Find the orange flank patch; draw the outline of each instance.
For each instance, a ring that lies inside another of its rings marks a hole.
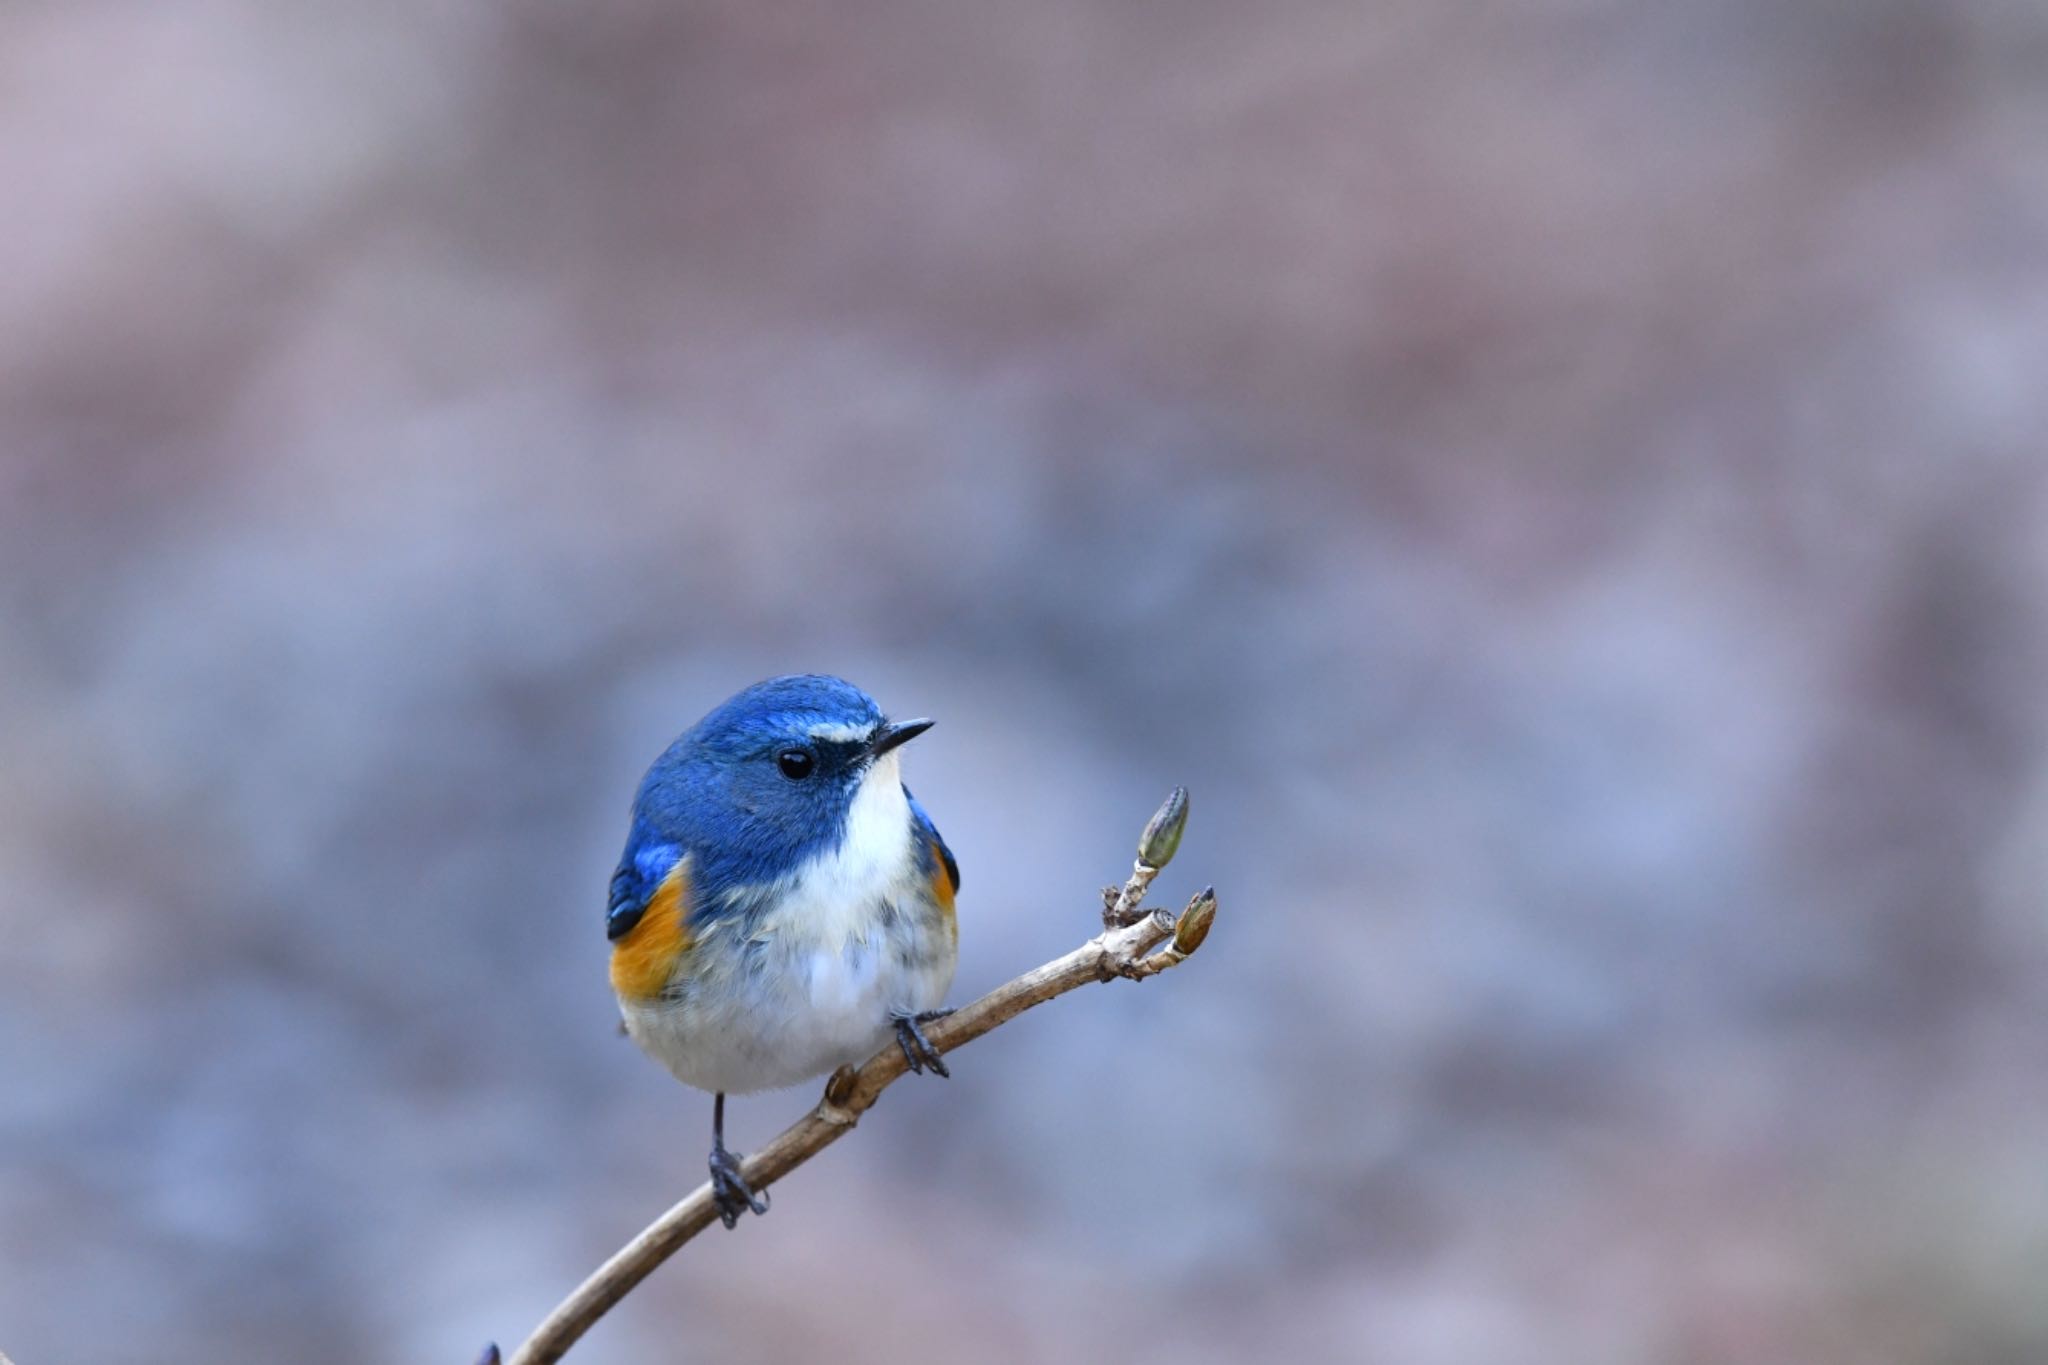
[[[943,913],[956,945],[958,932],[955,910],[956,892],[938,845],[934,843],[929,847],[934,865],[930,883],[932,893]]]
[[[640,921],[613,946],[609,975],[615,992],[622,997],[645,1000],[660,996],[668,984],[676,964],[692,945],[687,923],[688,879],[685,861],[678,861],[655,890]]]

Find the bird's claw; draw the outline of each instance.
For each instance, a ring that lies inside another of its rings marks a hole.
[[[750,1210],[758,1216],[767,1214],[770,1206],[769,1197],[765,1191],[757,1195],[743,1180],[738,1161],[721,1145],[716,1145],[710,1154],[709,1167],[714,1199],[721,1222],[729,1230],[736,1227],[740,1215]]]
[[[921,1074],[928,1068],[941,1078],[949,1078],[950,1072],[940,1053],[919,1027],[923,1023],[945,1017],[953,1012],[950,1008],[911,1014],[898,1014],[893,1018],[897,1039],[910,1071]]]

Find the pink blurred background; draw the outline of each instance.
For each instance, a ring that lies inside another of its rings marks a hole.
[[[1223,909],[1203,957],[1165,979],[1066,999],[960,1054],[952,1082],[901,1085],[849,1140],[777,1189],[774,1215],[692,1245],[586,1339],[576,1361],[1339,1361],[1415,1365],[2038,1362],[2048,1339],[2048,11],[2022,0],[1589,0],[946,4],[23,2],[0,12],[0,1345],[19,1363],[469,1361],[486,1338],[514,1343],[598,1260],[702,1176],[708,1108],[614,1035],[600,918],[633,782],[662,743],[731,690],[774,671],[829,669],[939,723],[908,767],[965,866],[960,1000],[1077,943],[1155,801],[1185,781],[1195,813],[1165,900],[1214,881]],[[736,1102],[737,1144],[757,1145],[810,1103],[808,1090]]]

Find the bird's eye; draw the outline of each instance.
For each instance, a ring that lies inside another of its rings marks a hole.
[[[780,772],[787,778],[794,780],[800,780],[809,776],[814,769],[815,759],[813,754],[803,749],[785,749],[778,754],[777,761]]]

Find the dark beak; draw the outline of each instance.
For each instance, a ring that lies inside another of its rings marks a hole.
[[[871,757],[879,757],[929,729],[935,722],[930,719],[920,719],[887,723],[877,732],[870,746]]]

